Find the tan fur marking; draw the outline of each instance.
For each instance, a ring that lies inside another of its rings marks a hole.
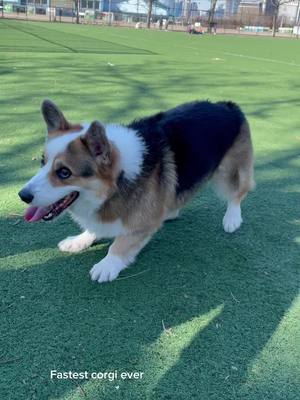
[[[150,176],[143,178],[142,176],[136,184],[137,188],[127,196],[122,197],[118,192],[102,206],[99,212],[99,216],[102,222],[112,222],[120,218],[129,231],[143,230],[146,225],[151,230],[155,230],[159,228],[163,222],[164,216],[174,202],[175,194],[176,178],[175,169],[172,156],[168,156],[172,158],[167,162],[163,159],[165,169],[161,177],[161,164],[157,164]]]
[[[83,129],[83,126],[79,124],[74,124],[68,123],[67,128],[65,129],[55,130],[48,132],[48,136],[52,138],[71,133],[76,132],[78,132]]]
[[[134,258],[139,251],[143,248],[150,239],[154,232],[155,231],[148,231],[138,232],[132,234],[120,236],[115,239],[113,243],[110,247],[110,252],[114,255],[124,258],[130,257]]]
[[[217,190],[227,198],[235,199],[239,202],[245,197],[248,191],[254,189],[255,185],[253,177],[253,150],[251,140],[249,124],[245,121],[241,127],[240,133],[233,145],[228,151],[221,162],[218,168],[212,177],[212,183],[216,186]]]
[[[65,152],[58,154],[53,161],[52,168],[49,174],[49,179],[54,187],[61,186],[73,185],[92,190],[98,194],[100,204],[100,199],[108,198],[113,194],[116,189],[116,180],[118,173],[118,161],[119,155],[117,150],[113,145],[111,149],[109,164],[98,165],[90,154],[86,146],[82,143],[80,138],[77,138],[69,144]],[[66,167],[71,170],[72,174],[69,179],[62,180],[57,177],[56,170],[62,167]],[[86,176],[87,169],[91,174],[90,176]]]
[[[119,172],[119,153],[116,147],[110,142],[110,149],[109,162],[98,165],[81,139],[77,138],[69,144],[65,152],[56,156],[49,178],[54,186],[73,185],[79,186],[95,191],[101,200],[106,199],[98,213],[99,219],[104,223],[110,223],[120,219],[127,229],[133,236],[130,240],[130,244],[124,244],[124,248],[130,246],[134,247],[135,243],[139,244],[139,234],[147,229],[148,235],[159,228],[167,214],[182,207],[196,193],[200,186],[184,193],[180,197],[176,197],[176,188],[177,180],[173,154],[170,150],[161,162],[157,164],[149,177],[139,177],[132,190],[118,190],[117,183]],[[233,145],[227,152],[216,171],[210,179],[227,198],[239,203],[254,186],[253,173],[253,153],[248,123],[246,121],[241,127],[240,133]],[[65,166],[71,170],[73,175],[65,180],[60,180],[55,173],[58,165]],[[116,247],[117,254],[122,251],[122,243],[126,243],[124,238]],[[90,176],[82,176],[84,170],[92,172]]]

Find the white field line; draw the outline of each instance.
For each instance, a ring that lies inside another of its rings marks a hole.
[[[244,58],[254,60],[260,61],[273,63],[291,66],[298,67],[300,67],[300,64],[292,63],[294,62],[289,62],[273,59],[266,58],[260,57],[251,56],[235,53],[220,51],[222,54],[231,56],[236,57]],[[198,47],[186,46],[179,46],[181,47],[188,48],[194,50],[200,50],[202,49]],[[215,53],[218,51],[212,49],[208,49],[212,52],[216,52]]]
[[[132,38],[130,36],[118,34],[112,33],[109,32],[109,35],[123,39],[128,39]],[[152,41],[152,37],[151,39],[138,37],[138,41],[139,40],[143,42],[148,42],[148,43]]]
[[[273,63],[287,65],[289,66],[300,67],[300,65],[295,63],[289,62],[273,59],[265,58],[261,57],[249,56],[241,54],[228,52],[221,51],[221,53],[226,55],[243,58],[255,60],[260,61]]]
[[[300,67],[300,64],[298,64],[291,62],[284,61],[273,59],[261,57],[250,56],[241,54],[222,51],[219,52],[223,54],[229,56],[243,58],[253,60],[278,64],[297,67]],[[200,48],[202,47],[196,47],[185,45],[179,45],[177,44],[173,46],[177,48],[179,47],[186,48],[198,51],[203,49]],[[150,40],[142,38],[138,39],[145,42],[149,42]],[[120,35],[113,34],[113,36],[116,36],[123,37]],[[216,52],[216,51],[212,49],[208,49],[212,52]]]
[[[273,63],[291,66],[298,67],[300,67],[300,64],[295,64],[297,63],[283,61],[279,60],[260,57],[251,56],[235,53],[230,52],[220,51],[220,53],[231,56],[236,57],[244,58],[254,60]],[[128,39],[131,37],[126,35],[109,32],[109,35],[117,37],[124,39]],[[201,50],[201,48],[192,46],[182,45],[175,44],[174,47],[178,47],[187,48],[194,50]],[[141,41],[145,42],[149,42],[153,40],[153,38],[143,38],[139,37],[138,39]],[[211,52],[215,52],[215,50],[211,49],[207,49],[205,50],[210,50]]]
[[[220,53],[231,56],[255,60],[260,61],[273,63],[291,66],[298,67],[300,67],[300,64],[292,63],[294,62],[289,62],[261,57],[250,56],[236,53],[221,51],[220,52]],[[201,47],[198,47],[186,45],[181,45],[175,44],[174,47],[179,47],[186,48],[199,51],[200,49],[201,51]],[[123,38],[129,38],[128,36],[116,34],[113,33],[110,35]],[[154,39],[152,38],[146,38],[148,39],[142,38],[138,39],[145,42],[149,42]],[[208,49],[212,52],[216,52],[216,51],[212,49]]]
[[[230,52],[220,51],[220,53],[231,56],[236,57],[244,58],[254,60],[279,64],[285,65],[289,66],[300,67],[300,64],[273,59],[251,56],[235,53]],[[202,49],[201,47],[197,47],[185,45],[182,45],[174,44],[174,47],[178,47],[187,48],[198,51]],[[117,37],[124,39],[129,39],[130,37],[126,35],[118,34],[109,32],[109,35]],[[154,39],[152,38],[143,38],[139,37],[138,40],[145,42],[150,42]],[[212,49],[205,49],[215,53],[216,51]]]

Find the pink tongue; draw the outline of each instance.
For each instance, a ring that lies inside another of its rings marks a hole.
[[[27,209],[25,213],[24,218],[27,222],[35,222],[41,220],[48,212],[48,210],[44,208],[40,207],[34,207],[32,206]]]

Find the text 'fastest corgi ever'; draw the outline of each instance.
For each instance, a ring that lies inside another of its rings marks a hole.
[[[212,103],[207,101],[188,103],[158,114],[135,121],[128,125],[109,124],[105,125],[97,121],[87,124],[73,124],[67,121],[60,109],[48,99],[42,103],[42,111],[47,127],[47,137],[40,171],[31,179],[19,193],[21,199],[30,205],[25,214],[26,221],[52,220],[67,210],[84,231],[80,235],[66,238],[57,245],[61,251],[78,252],[90,246],[99,238],[115,238],[106,256],[90,270],[92,280],[100,282],[112,281],[132,262],[151,237],[162,225],[165,220],[175,218],[179,211],[203,183],[210,179],[219,193],[227,200],[227,210],[223,219],[223,227],[226,232],[233,232],[240,227],[242,221],[240,204],[247,192],[253,188],[253,154],[249,126],[244,115],[238,106],[231,102]]]

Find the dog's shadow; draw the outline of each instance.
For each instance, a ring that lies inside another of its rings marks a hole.
[[[109,241],[102,241],[84,252],[74,255],[59,253],[56,245],[59,240],[76,232],[75,226],[64,218],[54,224],[27,225],[10,219],[1,221],[2,227],[6,226],[5,234],[1,232],[2,250],[0,275],[2,320],[0,363],[3,398],[11,396],[11,386],[18,393],[24,393],[24,398],[52,399],[57,398],[100,398],[161,399],[208,398],[244,398],[255,389],[247,385],[251,366],[272,336],[297,295],[297,274],[294,261],[299,255],[299,247],[295,239],[298,233],[295,193],[286,189],[293,179],[290,175],[287,180],[272,177],[258,183],[258,189],[246,200],[244,208],[244,224],[238,233],[230,235],[221,231],[222,206],[209,190],[198,196],[182,213],[179,219],[168,223],[153,239],[140,255],[135,265],[125,270],[115,282],[100,285],[90,281],[89,269],[106,254]],[[69,371],[144,371],[144,379],[133,381],[98,381],[50,380],[50,370]],[[272,379],[274,399],[282,398],[282,382]],[[258,385],[254,391],[260,399],[269,388],[263,388]],[[278,165],[286,164],[295,156],[291,153],[286,159],[278,159]],[[266,170],[267,164],[257,167]],[[276,227],[273,213],[276,208]]]

